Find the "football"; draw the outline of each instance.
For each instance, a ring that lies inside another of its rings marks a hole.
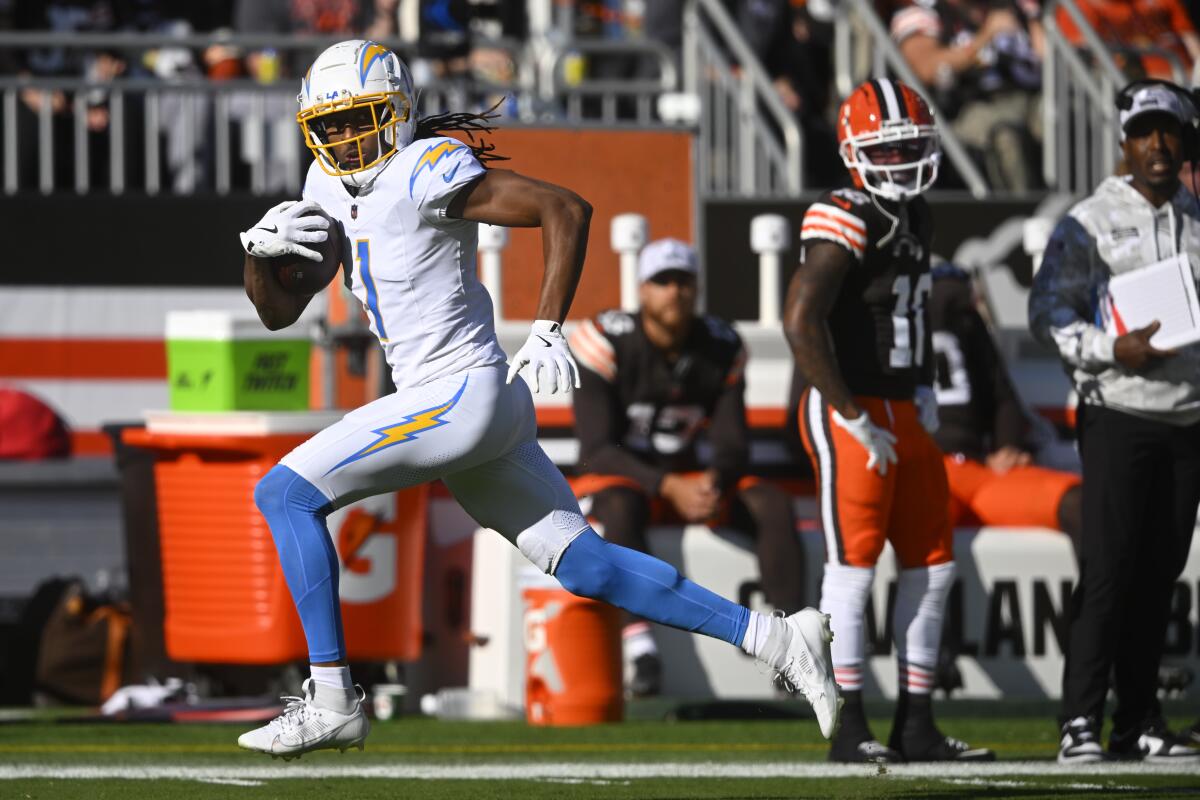
[[[322,262],[315,262],[299,256],[290,254],[270,259],[271,266],[281,287],[288,293],[303,296],[311,296],[327,287],[337,273],[341,263],[341,238],[339,224],[322,210],[318,213],[330,220],[329,237],[323,242],[305,243],[305,246],[318,252],[322,257]]]

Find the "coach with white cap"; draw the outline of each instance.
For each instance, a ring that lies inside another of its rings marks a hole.
[[[1161,80],[1130,83],[1115,98],[1126,174],[1107,178],[1059,222],[1048,244],[1028,301],[1033,336],[1058,350],[1078,394],[1077,429],[1083,469],[1083,521],[1079,579],[1068,611],[1069,633],[1063,681],[1060,763],[1096,761],[1114,757],[1176,762],[1200,756],[1167,728],[1156,699],[1157,678],[1174,584],[1187,559],[1200,501],[1200,344],[1169,349],[1154,340],[1159,321],[1127,332],[1108,300],[1109,279],[1185,254],[1193,282],[1200,276],[1200,203],[1178,178],[1184,162],[1195,159],[1197,108],[1190,92]],[[1107,754],[1101,747],[1100,737],[1110,673],[1114,674],[1117,700]]]

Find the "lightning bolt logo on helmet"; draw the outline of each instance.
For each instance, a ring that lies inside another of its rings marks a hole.
[[[412,142],[416,128],[413,104],[413,82],[407,66],[394,53],[378,43],[365,40],[351,40],[333,45],[318,56],[304,76],[297,99],[300,105],[296,119],[301,128],[305,143],[324,172],[340,178],[349,186],[361,187],[370,183],[394,155]]]

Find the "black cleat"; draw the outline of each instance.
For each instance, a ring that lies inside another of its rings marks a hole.
[[[841,736],[836,736],[828,755],[828,761],[838,763],[900,763],[904,761],[900,754],[873,738],[869,738],[853,743]]]
[[[912,741],[890,742],[892,749],[899,753],[902,759],[909,762],[990,762],[996,759],[995,751],[985,748],[974,748],[962,741],[939,733],[934,737],[923,742]]]

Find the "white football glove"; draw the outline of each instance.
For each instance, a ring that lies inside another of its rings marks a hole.
[[[506,383],[510,384],[524,366],[529,365],[534,393],[541,393],[539,370],[545,367],[549,381],[548,394],[558,393],[560,386],[564,394],[580,387],[579,370],[558,323],[545,320],[537,320],[533,322],[530,336],[514,357],[507,375]]]
[[[895,448],[897,436],[885,428],[875,425],[865,411],[856,418],[848,421],[837,412],[831,414],[834,422],[847,431],[866,449],[868,454],[867,469],[874,469],[882,476],[886,475],[889,463],[898,463],[898,458]]]
[[[321,254],[305,246],[301,243],[315,243],[327,241],[329,221],[315,212],[321,208],[314,202],[285,201],[269,210],[255,226],[239,235],[243,246],[248,254],[262,258],[271,258],[288,254],[293,254],[317,262],[322,260]]]
[[[918,412],[919,420],[923,428],[932,435],[939,429],[940,423],[936,393],[932,387],[921,385],[915,389],[914,402]]]

